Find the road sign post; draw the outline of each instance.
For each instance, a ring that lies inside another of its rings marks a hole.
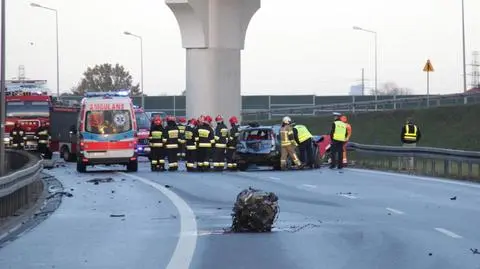
[[[427,73],[427,109],[430,105],[430,72],[434,72],[434,69],[432,64],[430,60],[427,60],[427,61],[424,67],[423,71]]]

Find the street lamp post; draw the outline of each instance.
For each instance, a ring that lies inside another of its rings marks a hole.
[[[141,104],[142,108],[145,108],[145,96],[144,92],[143,73],[143,40],[141,36],[133,34],[133,33],[126,31],[125,30],[124,34],[138,38],[140,41],[140,47],[141,65]]]
[[[464,5],[464,0],[461,1],[462,7],[462,36],[463,56],[463,81],[464,95],[467,91],[467,83],[466,64],[466,54],[465,35],[465,19],[464,12],[465,14]],[[468,97],[464,96],[464,104],[467,104],[467,98]]]
[[[6,86],[5,85],[6,72],[5,67],[6,62],[5,55],[5,20],[6,22],[5,15],[5,4],[6,0],[1,0],[1,30],[0,36],[1,34],[0,55],[1,59],[0,66],[0,88],[0,140],[0,176],[5,175],[5,146],[4,142],[5,124],[5,90]]]
[[[377,104],[378,98],[378,81],[377,77],[378,71],[378,59],[377,32],[359,27],[358,26],[354,26],[353,29],[356,30],[362,31],[374,34],[375,42],[375,57],[374,55],[375,69],[374,73],[375,79],[374,77],[375,83],[374,91],[375,99],[375,110],[376,112],[378,108]]]
[[[58,11],[55,9],[43,6],[35,3],[33,3],[29,4],[33,7],[42,8],[47,10],[54,11],[55,15],[56,25],[56,59],[57,79],[56,86],[57,88],[57,98],[60,99],[59,83],[60,79],[59,70],[59,47],[58,20]]]

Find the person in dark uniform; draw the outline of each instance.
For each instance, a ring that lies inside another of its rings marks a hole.
[[[336,166],[339,170],[343,168],[343,152],[344,144],[347,140],[348,135],[347,126],[341,119],[339,114],[335,114],[335,119],[333,123],[330,135],[332,143],[331,146],[331,162],[330,169],[334,169]]]
[[[151,150],[149,156],[151,164],[151,171],[165,171],[165,157],[164,140],[163,142],[164,136],[164,129],[162,124],[162,120],[160,116],[155,116],[150,127],[149,144]]]
[[[227,169],[234,171],[237,170],[237,164],[234,160],[234,155],[236,151],[236,146],[238,141],[239,131],[238,121],[237,117],[233,116],[229,119],[229,120],[231,127],[230,131],[229,132],[229,137],[227,145],[226,157],[227,163]]]
[[[198,139],[197,161],[198,169],[201,171],[208,171],[210,168],[210,158],[209,154],[215,142],[214,135],[214,131],[206,120],[204,116],[199,117],[198,133],[199,141]]]
[[[41,155],[45,158],[47,159],[51,159],[52,155],[51,150],[50,152],[49,146],[51,138],[48,125],[47,122],[42,122],[40,127],[37,129],[36,136],[38,140],[38,150]]]
[[[14,128],[11,130],[10,134],[11,142],[11,146],[16,149],[23,149],[24,147],[25,133],[23,129],[20,126],[19,122],[15,122]]]
[[[179,137],[179,148],[177,156],[182,160],[184,159],[186,155],[185,146],[186,141],[185,140],[185,131],[187,123],[185,117],[179,117],[178,121]]]
[[[186,151],[186,167],[187,171],[194,171],[197,164],[196,159],[196,155],[198,138],[197,121],[194,119],[190,119],[188,124],[186,127],[185,131]]]
[[[228,141],[229,131],[227,127],[224,123],[222,115],[218,115],[215,119],[216,122],[215,135],[214,164],[213,164],[215,171],[223,171],[225,167],[225,161],[226,149]]]
[[[167,127],[165,127],[165,137],[166,141],[165,143],[165,147],[167,151],[168,165],[168,171],[178,171],[178,154],[177,156],[179,146],[180,130],[178,130],[177,123],[174,116],[167,116]]]

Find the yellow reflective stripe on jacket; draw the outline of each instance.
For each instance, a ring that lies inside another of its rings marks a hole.
[[[226,144],[220,144],[218,143],[214,145],[216,146],[214,147],[219,148],[226,148]]]
[[[150,132],[152,133],[152,138],[155,139],[161,139],[163,134],[163,132],[161,131],[154,131]]]
[[[213,145],[210,143],[199,143],[199,145],[197,146],[204,148],[208,147],[209,148]]]
[[[347,131],[347,127],[345,123],[340,121],[336,121],[334,122],[335,126],[335,130],[333,135],[333,139],[337,141],[341,141],[345,142],[346,140]]]
[[[194,145],[187,145],[186,148],[188,150],[195,150],[198,148]]]
[[[185,139],[187,140],[191,140],[193,137],[193,132],[189,131],[186,131],[185,134]]]
[[[410,133],[409,130],[409,125],[405,125],[405,130],[406,128],[403,138],[406,140],[412,141],[416,141],[417,137],[417,130],[418,130],[416,125],[414,125],[414,129],[413,133]]]
[[[313,136],[309,131],[304,125],[298,125],[293,128],[296,128],[298,132],[298,139],[300,143],[302,143],[307,140],[313,137]]]
[[[178,138],[179,136],[179,130],[169,130],[168,133],[168,137],[171,138]]]
[[[174,148],[178,148],[178,144],[168,144],[167,143],[166,148],[170,149]]]
[[[208,138],[210,133],[210,131],[205,129],[200,129],[198,130],[199,136],[199,137],[204,138]]]
[[[163,147],[163,143],[150,143],[149,145],[152,147]]]

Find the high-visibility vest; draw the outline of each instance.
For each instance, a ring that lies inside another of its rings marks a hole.
[[[418,130],[416,125],[413,125],[414,128],[413,133],[410,133],[409,130],[409,125],[405,125],[405,132],[403,136],[404,140],[411,141],[416,141],[417,139],[417,130]]]
[[[333,139],[337,141],[341,141],[344,142],[346,141],[347,131],[347,126],[344,122],[340,121],[336,121],[334,122],[335,126],[335,130],[333,135]]]
[[[302,143],[307,140],[313,137],[313,136],[309,131],[304,125],[297,125],[293,128],[297,129],[298,133],[298,139],[300,143]]]

